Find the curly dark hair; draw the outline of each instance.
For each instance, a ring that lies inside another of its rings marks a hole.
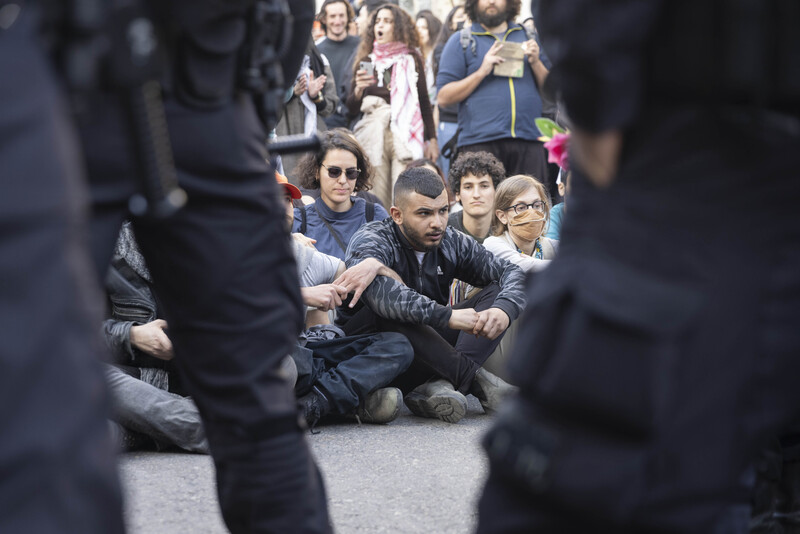
[[[327,16],[326,8],[330,5],[338,3],[345,4],[347,13],[347,22],[349,23],[355,20],[355,12],[351,3],[347,0],[325,0],[322,5],[316,18],[319,22],[323,31],[327,32],[326,20]]]
[[[519,14],[521,9],[521,0],[507,0],[506,7],[507,12],[506,15],[506,22],[512,23]],[[478,22],[477,9],[478,0],[466,0],[464,6],[465,11],[472,22]]]
[[[339,149],[348,151],[356,157],[358,170],[360,168],[360,173],[352,192],[366,191],[371,188],[371,181],[373,174],[373,168],[362,147],[350,131],[344,128],[335,128],[321,133],[321,147],[317,152],[307,154],[300,160],[295,168],[294,173],[302,187],[306,189],[319,189],[319,171],[328,152],[333,149]]]
[[[454,194],[458,194],[460,191],[461,180],[465,175],[470,174],[477,177],[487,175],[491,177],[495,189],[506,177],[504,165],[491,153],[484,151],[477,152],[468,152],[460,154],[449,170],[449,179],[452,190]]]
[[[364,60],[373,50],[373,46],[375,38],[375,24],[378,13],[385,9],[391,11],[393,16],[393,31],[394,41],[403,43],[411,50],[416,50],[420,48],[419,38],[414,19],[403,9],[398,6],[391,4],[383,4],[373,11],[370,16],[369,24],[361,39],[361,43],[355,56],[357,59],[353,65],[353,70],[354,76],[360,67],[360,61]]]

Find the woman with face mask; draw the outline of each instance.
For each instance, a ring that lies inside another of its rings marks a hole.
[[[505,179],[497,188],[495,196],[494,234],[484,241],[484,246],[496,256],[514,263],[526,271],[538,271],[546,267],[557,252],[558,241],[544,237],[549,217],[549,208],[546,191],[542,183],[528,175],[517,175]]]

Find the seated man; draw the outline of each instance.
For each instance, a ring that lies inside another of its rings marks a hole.
[[[130,224],[126,222],[122,227],[106,280],[106,288],[110,306],[110,318],[103,322],[103,333],[112,353],[113,365],[107,365],[106,373],[112,400],[113,427],[124,449],[179,447],[188,451],[209,453],[200,416],[194,402],[182,391],[173,362],[172,345],[166,333],[167,323],[163,320],[150,284],[150,274],[135,242]]]
[[[335,257],[324,254],[305,244],[304,240],[293,239],[292,246],[297,263],[303,301],[308,307],[306,329],[301,336],[301,341],[292,356],[296,364],[298,375],[295,392],[307,423],[312,430],[319,420],[328,415],[355,415],[360,422],[377,423],[388,423],[396,418],[402,405],[402,394],[398,389],[385,387],[408,368],[413,358],[413,348],[402,334],[388,332],[344,337],[344,332],[329,323],[326,311],[335,309],[352,289],[357,295],[378,276],[398,276],[374,260],[363,262],[347,272],[342,261]],[[288,227],[291,228],[294,214],[292,199],[300,198],[301,191],[280,175],[276,175],[278,182],[283,184]]]
[[[404,333],[414,347],[415,358],[411,368],[395,382],[407,393],[405,401],[412,413],[453,423],[465,416],[467,405],[465,393],[476,395],[487,412],[496,409],[499,401],[514,388],[480,367],[500,341],[511,320],[516,319],[524,304],[524,275],[520,269],[508,262],[497,259],[474,240],[447,226],[448,208],[447,194],[439,177],[426,168],[412,168],[401,173],[395,185],[391,219],[369,223],[354,234],[349,245],[346,263],[350,269],[371,258],[394,270],[403,282],[384,276],[377,277],[362,294],[363,303],[339,307],[337,321],[348,335],[379,331]],[[450,285],[454,277],[485,289],[477,295],[455,306],[447,306]]]
[[[471,237],[481,244],[491,234],[494,211],[495,191],[501,181],[505,179],[505,170],[502,163],[491,153],[483,151],[467,152],[459,155],[450,170],[449,180],[452,190],[463,209],[450,214],[448,224]]]

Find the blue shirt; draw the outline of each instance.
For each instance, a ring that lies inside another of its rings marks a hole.
[[[560,233],[563,215],[563,210],[566,203],[562,202],[553,207],[550,211],[549,222],[545,237],[560,241]]]
[[[490,73],[467,98],[459,103],[458,114],[460,133],[458,146],[473,144],[508,138],[518,138],[526,140],[535,140],[541,135],[533,121],[542,115],[542,102],[533,75],[532,68],[526,64],[522,78],[499,77]],[[510,24],[504,35],[500,37],[486,31],[479,23],[472,23],[472,35],[476,42],[476,54],[473,54],[470,43],[464,50],[461,45],[461,31],[457,32],[450,37],[442,53],[437,78],[437,86],[439,91],[448,83],[461,80],[478,70],[487,52],[496,41],[522,43],[529,39],[523,27],[517,24]],[[541,52],[542,61],[547,65],[546,56]]]
[[[366,201],[359,197],[351,197],[352,206],[347,212],[336,212],[330,209],[321,198],[316,199],[315,203],[305,206],[307,220],[305,236],[316,240],[315,248],[319,251],[338,258],[344,261],[346,252],[340,247],[323,220],[323,217],[337,234],[344,245],[348,244],[353,234],[364,224],[371,221],[366,221]],[[380,204],[374,204],[374,220],[382,220],[390,216]],[[295,217],[292,232],[300,232],[302,219],[299,208],[295,208]]]

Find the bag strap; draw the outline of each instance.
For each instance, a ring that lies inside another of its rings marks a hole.
[[[336,242],[343,252],[346,253],[346,246],[339,235],[334,229],[330,223],[330,222],[320,215],[320,218],[333,237]]]
[[[365,209],[365,218],[368,223],[374,220],[375,212],[375,204],[367,199]]]
[[[307,218],[306,207],[304,204],[300,210],[301,222],[300,229],[300,233],[304,235],[306,234],[307,226]]]

